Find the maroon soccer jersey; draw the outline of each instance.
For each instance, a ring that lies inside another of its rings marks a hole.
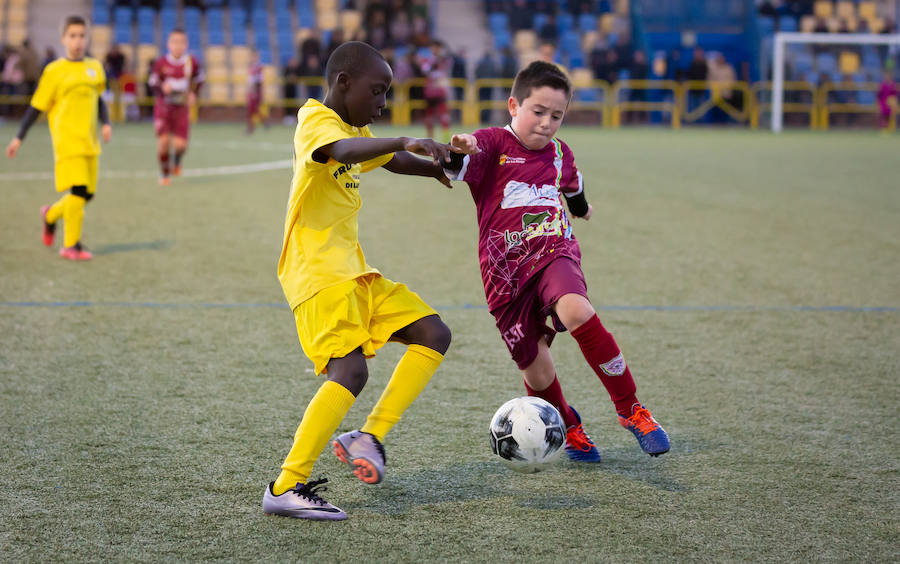
[[[204,79],[203,73],[199,63],[193,56],[187,54],[177,59],[167,54],[154,62],[148,83],[156,97],[156,105],[180,106],[186,104],[189,91],[197,93]],[[167,84],[170,88],[170,92],[165,94],[162,87]]]
[[[465,157],[463,167],[455,178],[467,182],[476,205],[479,233],[479,260],[488,306],[492,310],[514,299],[530,278],[555,258],[568,257],[580,264],[580,250],[562,202],[561,193],[577,194],[582,188],[581,176],[575,165],[573,154],[566,144],[554,138],[544,149],[531,150],[522,145],[510,128],[495,128],[480,129],[474,133],[481,152]]]

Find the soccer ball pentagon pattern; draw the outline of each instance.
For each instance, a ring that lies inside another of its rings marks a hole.
[[[495,412],[490,425],[490,439],[492,452],[499,456],[508,467],[517,472],[530,473],[539,471],[560,453],[565,442],[566,433],[564,423],[558,411],[548,402],[538,397],[519,397],[505,403]]]

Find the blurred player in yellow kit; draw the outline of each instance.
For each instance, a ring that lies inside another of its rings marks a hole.
[[[95,59],[85,56],[89,30],[86,20],[80,16],[74,15],[66,18],[63,25],[61,41],[65,49],[65,57],[48,64],[44,70],[16,136],[8,145],[6,153],[9,158],[15,157],[29,129],[41,112],[47,112],[55,159],[55,184],[57,192],[69,192],[53,204],[40,208],[43,224],[43,241],[46,246],[53,246],[57,220],[64,219],[64,241],[59,255],[68,260],[88,260],[93,257],[80,242],[85,203],[94,196],[97,180],[98,158],[101,152],[97,131],[97,121],[102,122],[101,133],[104,143],[112,139],[107,106],[100,95],[105,88],[106,78],[102,64]]]

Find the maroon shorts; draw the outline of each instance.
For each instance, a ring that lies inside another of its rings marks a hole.
[[[449,114],[446,98],[425,98],[425,107],[424,120],[426,125],[430,125],[436,117],[440,120],[441,125],[445,128],[449,127]]]
[[[248,116],[254,116],[259,112],[261,104],[261,97],[259,96],[252,95],[247,97],[247,112]]]
[[[186,139],[188,138],[190,125],[189,116],[189,107],[186,105],[176,105],[158,104],[154,106],[154,127],[156,135],[159,136],[167,134]]]
[[[568,258],[559,258],[550,263],[528,281],[514,300],[491,311],[501,335],[519,369],[523,370],[533,363],[537,355],[539,338],[544,337],[549,345],[557,332],[566,330],[553,310],[553,306],[565,294],[577,294],[587,298],[586,284],[579,264]],[[552,327],[547,322],[548,316],[553,321]]]

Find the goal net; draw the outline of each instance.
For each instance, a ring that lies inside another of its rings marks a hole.
[[[877,82],[881,80],[880,72],[890,60],[894,60],[900,48],[900,34],[885,35],[879,34],[778,32],[774,34],[771,127],[774,132],[781,132],[784,124],[785,81],[805,80],[814,83],[818,82],[819,76],[832,74],[838,81],[850,78],[858,83]],[[844,72],[845,60],[834,53],[842,47],[849,49],[850,66],[858,68],[857,72]],[[788,49],[794,46],[801,46],[800,50]],[[788,65],[794,74],[789,76]],[[852,56],[858,57],[853,61]]]

